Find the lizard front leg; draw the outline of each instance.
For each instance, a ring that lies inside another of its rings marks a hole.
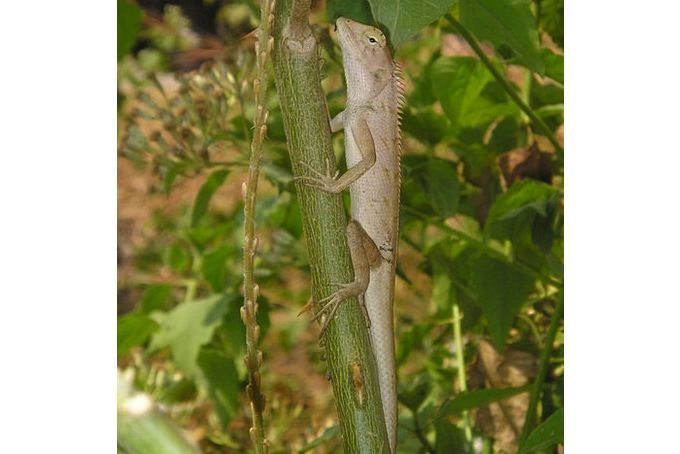
[[[374,139],[366,120],[361,116],[354,120],[350,120],[348,125],[345,110],[331,121],[331,128],[340,128],[343,124],[347,133],[346,140],[354,140],[362,158],[360,161],[351,167],[342,176],[331,175],[329,166],[327,164],[326,174],[319,172],[303,161],[299,163],[308,168],[315,176],[304,176],[296,177],[296,180],[301,180],[312,186],[331,193],[338,193],[345,189],[360,177],[374,165],[376,161],[376,153]]]
[[[355,277],[352,283],[335,284],[341,288],[329,296],[318,302],[324,305],[315,316],[315,320],[326,314],[322,324],[320,336],[323,336],[330,321],[333,317],[340,303],[345,300],[355,296],[359,297],[363,313],[368,327],[370,327],[370,321],[363,297],[369,283],[370,270],[380,265],[382,257],[378,248],[371,238],[357,221],[352,220],[347,224],[346,233]]]

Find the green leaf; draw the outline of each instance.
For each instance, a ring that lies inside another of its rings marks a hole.
[[[450,127],[447,117],[435,111],[431,106],[416,110],[414,109],[406,109],[403,114],[402,121],[402,130],[426,145],[434,146],[440,142]]]
[[[564,442],[564,408],[560,408],[551,415],[536,428],[528,437],[526,441],[520,448],[519,454],[524,454],[540,450],[546,449],[556,444]]]
[[[161,327],[153,336],[149,347],[150,351],[169,346],[172,352],[174,360],[180,368],[190,376],[196,376],[199,370],[197,364],[197,357],[201,346],[210,341],[216,327],[220,325],[224,313],[226,309],[226,300],[223,295],[213,295],[206,298],[182,303],[167,313],[153,313]]]
[[[485,86],[493,79],[488,71],[478,60],[471,57],[444,57],[439,59],[432,65],[431,74],[433,92],[441,104],[444,111],[454,125],[460,125],[467,110],[481,94]]]
[[[439,413],[441,415],[452,415],[471,409],[509,398],[522,393],[529,392],[531,388],[531,384],[522,387],[500,388],[485,389],[465,392],[461,392],[452,400],[447,401],[442,407]]]
[[[136,5],[124,0],[118,0],[117,5],[117,59],[119,60],[131,50],[137,39],[141,27],[142,19],[142,10]]]
[[[146,287],[143,292],[138,304],[143,313],[148,314],[157,310],[163,310],[172,290],[172,286],[165,284],[154,284]]]
[[[459,181],[455,163],[450,161],[438,158],[432,158],[428,160],[427,169],[427,186],[429,199],[434,209],[441,217],[446,218],[453,216],[457,212],[460,194]]]
[[[395,48],[404,41],[414,36],[426,26],[442,17],[453,5],[453,0],[430,0],[426,1],[416,0],[369,0],[373,16],[378,23],[384,25],[389,32],[390,42]]]
[[[176,272],[181,273],[186,270],[190,263],[190,259],[189,252],[186,251],[184,246],[180,242],[176,241],[165,250],[164,261]]]
[[[133,312],[118,318],[117,323],[117,352],[118,356],[125,355],[132,347],[144,344],[152,333],[158,329],[160,326],[145,314],[140,312]]]
[[[191,225],[192,227],[196,226],[198,222],[206,213],[210,200],[214,194],[224,182],[229,172],[227,169],[221,169],[212,173],[208,176],[198,192],[193,205],[191,216]]]
[[[497,87],[492,83],[493,77],[480,61],[471,57],[444,57],[437,60],[431,67],[430,77],[432,82],[432,90],[454,128],[485,126],[498,117],[518,114],[517,107],[509,101],[504,93],[499,96],[489,97]]]
[[[436,436],[435,447],[435,454],[449,454],[454,453],[465,454],[473,452],[465,441],[465,437],[463,431],[454,425],[445,418],[440,418],[435,421]]]
[[[304,447],[300,449],[299,453],[302,454],[306,453],[312,450],[317,447],[322,445],[332,440],[337,437],[340,433],[340,429],[338,425],[333,426],[329,427],[324,431],[324,433],[317,438],[313,440]]]
[[[367,0],[355,0],[351,1],[339,0],[328,0],[326,7],[326,14],[328,21],[333,23],[340,17],[348,18],[364,24],[369,24],[373,23],[370,6]]]
[[[214,404],[223,427],[225,429],[231,418],[238,411],[238,398],[240,391],[238,376],[233,360],[222,352],[213,348],[203,347],[198,355],[198,363],[201,369],[203,376],[206,381],[209,395]]]
[[[540,21],[542,29],[548,33],[555,43],[564,49],[564,4],[563,0],[542,0],[540,5],[541,5]]]
[[[201,264],[201,271],[203,276],[210,284],[214,291],[219,292],[225,287],[226,281],[226,262],[229,256],[233,256],[234,252],[234,248],[232,245],[226,244],[210,252],[204,254]]]
[[[472,285],[477,295],[477,301],[487,320],[489,333],[497,348],[502,349],[509,330],[513,323],[514,318],[527,298],[534,285],[533,279],[511,265],[486,255],[482,255],[472,262],[471,277]]]
[[[231,357],[242,357],[245,351],[245,326],[242,321],[240,315],[240,309],[242,302],[242,296],[236,292],[227,295],[227,302],[222,324],[219,330],[224,339],[224,352]],[[262,295],[258,299],[259,311],[258,309],[257,317],[261,330],[261,338],[263,338],[266,330],[263,329],[264,321],[268,327],[269,325],[268,313],[263,314]]]
[[[431,385],[429,379],[426,379],[419,377],[413,382],[407,385],[401,386],[399,388],[398,398],[401,403],[414,412],[416,412],[429,394]]]
[[[564,84],[564,56],[555,54],[546,48],[541,50],[541,55],[545,65],[545,75],[550,78],[560,83],[560,84]]]
[[[530,10],[530,0],[460,0],[460,21],[467,28],[479,39],[489,41],[497,48],[504,44],[510,47],[516,54],[520,62],[533,71],[543,75],[544,67],[539,53],[538,34],[536,27],[536,19]]]
[[[555,204],[559,196],[559,190],[547,184],[531,179],[526,179],[514,185],[506,192],[502,194],[495,200],[488,213],[485,229],[485,235],[497,238],[517,238],[522,232],[531,228],[532,222],[536,215],[544,217],[548,215],[550,207]]]

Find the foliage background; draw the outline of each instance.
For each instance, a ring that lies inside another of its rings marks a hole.
[[[331,37],[331,20],[339,15],[386,24],[409,87],[403,119],[402,216],[396,303],[400,400],[400,452],[516,451],[529,399],[528,393],[482,406],[500,395],[462,392],[461,384],[473,391],[525,386],[533,381],[553,313],[561,300],[563,256],[563,154],[515,103],[445,16],[447,12],[482,42],[484,51],[561,144],[563,117],[563,7],[559,1],[471,0],[431,2],[431,8],[416,1],[355,3],[328,0],[314,5],[312,22],[324,50],[322,72],[332,115],[343,108],[344,96],[340,52]],[[257,25],[258,6],[250,2],[125,2],[118,2],[119,234],[118,363],[122,381],[145,393],[206,452],[240,452],[249,449],[249,409],[245,398],[244,329],[240,319],[242,216],[241,184],[245,177],[251,130],[253,62],[251,30]],[[276,450],[334,452],[341,446],[316,327],[296,315],[309,296],[308,265],[275,90],[270,90],[270,120],[256,217],[260,245],[256,271],[263,296],[260,301],[268,439]],[[540,420],[559,417],[563,402],[563,330],[560,322],[539,405]],[[334,137],[337,156],[342,154],[342,135]],[[460,343],[454,337],[456,326],[462,330]],[[464,315],[461,322],[454,317],[454,308]],[[464,368],[457,354],[464,353]]]

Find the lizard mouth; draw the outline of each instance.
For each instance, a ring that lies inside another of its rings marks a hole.
[[[350,42],[354,43],[354,37],[352,31],[349,26],[352,21],[349,19],[343,17],[339,17],[336,21],[335,26],[335,31],[337,31],[338,39],[339,43],[343,48],[345,43]]]

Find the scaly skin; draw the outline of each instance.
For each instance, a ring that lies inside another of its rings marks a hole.
[[[347,83],[347,100],[345,110],[331,120],[331,131],[345,130],[345,150],[348,170],[342,176],[323,174],[310,168],[313,176],[300,177],[309,184],[325,191],[336,193],[350,187],[352,219],[347,226],[347,234],[355,276],[354,283],[339,284],[340,289],[319,303],[326,303],[315,318],[325,315],[322,334],[340,302],[354,295],[363,299],[367,313],[373,349],[377,364],[381,396],[391,451],[395,453],[396,441],[397,406],[393,309],[397,243],[399,218],[400,176],[400,110],[403,100],[401,83],[385,37],[379,29],[339,17],[336,23]]]

